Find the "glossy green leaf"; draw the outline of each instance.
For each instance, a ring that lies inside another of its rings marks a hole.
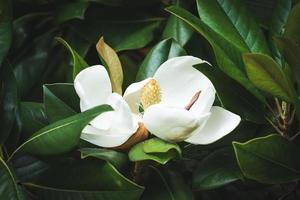
[[[244,175],[248,178],[253,179],[262,183],[274,184],[278,184],[295,181],[300,179],[300,164],[299,160],[300,152],[298,147],[291,142],[284,138],[278,135],[268,135],[268,136],[257,138],[244,143],[233,142],[235,152],[238,163]]]
[[[194,31],[193,30],[190,26],[180,19],[173,15],[171,15],[168,19],[168,20],[163,32],[163,38],[167,39],[168,38],[172,38],[176,41],[182,46],[184,46],[191,37]],[[181,0],[177,0],[176,3],[176,5],[181,7],[185,7],[186,3],[185,1]]]
[[[72,2],[64,4],[58,8],[58,10],[55,17],[55,22],[59,24],[60,23],[73,19],[84,19],[84,16],[85,12],[89,5],[89,3],[85,1],[75,1],[77,2]]]
[[[0,199],[15,200],[21,200],[25,199],[25,197],[22,191],[18,185],[16,181],[15,177],[13,173],[9,168],[7,164],[3,161],[1,157],[0,158],[0,183],[1,181],[0,188]]]
[[[217,188],[225,185],[242,178],[241,172],[236,162],[233,150],[230,148],[223,148],[212,153],[203,159],[199,164],[193,176],[193,187],[196,189],[203,189],[201,190]]]
[[[75,91],[73,84],[67,84],[60,83],[56,84],[47,84],[43,86],[44,100],[45,111],[47,116],[48,121],[51,123],[71,116],[75,114],[78,109],[74,110],[74,106],[69,106],[72,105],[77,104],[77,108],[79,105],[79,100]]]
[[[67,152],[73,149],[78,143],[82,129],[94,118],[104,112],[112,110],[110,106],[106,105],[102,105],[94,108],[59,121],[53,123],[41,129],[35,133],[26,141],[17,148],[11,156],[11,157],[18,152],[23,152],[30,153],[34,155],[55,155]]]
[[[300,47],[298,46],[289,39],[288,38],[280,37],[275,37],[274,40],[281,53],[291,68],[293,72],[293,74],[297,82],[299,82],[300,80],[300,58],[299,60],[300,52]]]
[[[179,172],[171,169],[160,169],[153,167],[148,168],[150,169],[149,178],[146,183],[146,189],[142,196],[141,200],[151,200],[155,199],[172,200],[190,200],[194,199],[194,196],[192,191],[188,183],[187,182]]]
[[[30,135],[42,128],[48,124],[48,122],[45,111],[44,106],[42,103],[30,102],[21,102],[20,105],[20,117],[22,130],[25,135],[26,132],[26,135]]]
[[[82,70],[86,68],[88,65],[84,59],[68,44],[65,40],[59,37],[57,37],[56,40],[58,41],[66,47],[69,51],[72,56],[73,60],[73,79],[75,79],[76,75]]]
[[[277,63],[270,57],[266,55],[260,54],[244,54],[243,57],[247,72],[249,78],[255,86],[264,91],[274,96],[278,97],[287,101],[291,101],[292,97],[292,92],[284,75]]]
[[[136,184],[118,172],[116,168],[111,164],[101,160],[93,159],[76,160],[69,158],[62,161],[58,161],[51,165],[51,167],[43,173],[37,181],[26,183],[24,185],[35,191],[38,197],[46,200],[51,199],[55,200],[76,199],[92,200],[123,199],[134,200],[139,198],[144,188]]]
[[[178,56],[186,55],[185,51],[177,42],[172,39],[165,39],[167,40],[163,40],[160,42],[155,46],[153,48],[148,54],[142,63],[139,69],[136,79],[138,81],[143,80],[149,77],[152,77],[157,69],[158,69],[160,65],[170,58]]]
[[[300,17],[300,3],[299,3],[293,7],[289,15],[285,28],[284,37],[288,38],[297,45],[299,46],[300,44],[300,29],[299,25]]]
[[[291,9],[292,4],[292,0],[277,0],[276,5],[273,11],[272,18],[270,24],[270,30],[273,34],[280,35],[283,33],[284,27],[288,17],[289,13]]]
[[[0,119],[1,123],[0,130],[0,144],[2,144],[7,138],[10,134],[14,124],[15,123],[16,115],[17,110],[19,101],[18,90],[16,80],[11,68],[10,69],[11,66],[6,62],[4,62],[2,67],[0,71],[1,73],[0,77],[1,79],[1,86],[0,101],[1,105],[0,110]]]
[[[199,65],[193,66],[197,69],[206,75],[212,82],[217,92],[217,96],[220,101],[221,105],[227,109],[241,116],[245,120],[247,120],[258,123],[265,123],[264,114],[266,113],[262,112],[263,107],[259,101],[249,93],[246,89],[241,86],[235,81],[230,78],[224,73],[216,67],[211,66],[205,63]]]
[[[6,55],[10,47],[12,39],[12,8],[11,1],[9,0],[0,0],[0,36],[1,34],[0,41],[0,68],[2,63],[2,62]]]
[[[178,7],[172,6],[165,9],[169,12],[182,19],[191,26],[204,37],[208,40],[214,51],[219,68],[229,76],[240,83],[242,85],[250,92],[260,100],[265,103],[266,103],[265,97],[259,92],[249,80],[246,76],[244,71],[245,71],[242,61],[241,53],[245,52],[245,49],[241,49],[241,47],[237,46],[226,39],[214,31],[207,25],[202,21],[187,11]]]
[[[104,160],[110,163],[115,167],[120,170],[121,169],[128,163],[128,157],[126,154],[112,150],[108,149],[96,148],[82,148],[78,150],[81,152],[81,158],[84,159],[90,157],[94,157],[99,159]]]
[[[263,35],[262,31],[254,19],[248,12],[246,8],[242,2],[237,0],[213,0],[208,2],[204,0],[197,0],[198,10],[199,15],[203,22],[209,26],[213,30],[220,35],[228,40],[229,42],[234,44],[239,47],[245,51],[249,51],[255,53],[264,53],[268,55],[269,51],[266,40]]]
[[[180,158],[181,156],[181,152],[180,147],[176,144],[166,142],[158,138],[153,138],[140,143],[139,143],[131,148],[128,155],[130,160],[133,161],[152,160],[157,162],[161,164],[165,164],[172,159]]]

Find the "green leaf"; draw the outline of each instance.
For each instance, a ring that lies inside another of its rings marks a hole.
[[[1,199],[14,200],[21,200],[25,199],[25,197],[22,191],[18,185],[16,181],[15,177],[13,173],[9,168],[7,164],[3,161],[1,157],[0,158],[0,183],[1,181],[0,188],[0,197]]]
[[[300,152],[298,147],[291,142],[284,138],[278,135],[268,135],[268,136],[257,138],[244,143],[233,142],[233,145],[238,163],[244,175],[248,178],[253,179],[262,183],[273,184],[278,184],[290,182],[300,179],[300,164],[299,160]]]
[[[300,17],[300,3],[299,3],[293,7],[289,15],[285,28],[284,37],[285,37],[289,39],[297,45],[299,46],[300,44],[300,29],[299,25]]]
[[[55,161],[48,170],[43,173],[37,181],[26,183],[23,184],[35,192],[40,199],[51,200],[79,199],[90,200],[123,199],[134,200],[139,199],[143,191],[143,187],[140,186],[128,179],[119,172],[111,164],[101,160],[93,159],[76,160],[69,158],[62,161]]]
[[[180,19],[173,15],[171,15],[168,19],[167,23],[164,29],[162,37],[166,39],[168,38],[172,38],[176,41],[182,46],[184,46],[188,41],[191,37],[194,31],[193,30],[190,26]],[[177,6],[185,7],[186,2],[182,0],[177,0],[176,3]]]
[[[136,79],[138,81],[143,80],[149,77],[152,77],[161,64],[168,60],[170,58],[178,56],[186,55],[185,51],[177,42],[172,39],[165,39],[167,40],[163,40],[160,42],[155,46],[153,48],[148,54],[142,63],[139,69]]]
[[[88,157],[94,157],[99,159],[104,160],[110,163],[119,170],[123,168],[124,168],[125,164],[127,164],[128,160],[128,158],[126,154],[112,150],[108,149],[94,148],[82,148],[78,150],[81,152],[81,158],[84,159]]]
[[[20,117],[22,129],[23,133],[26,133],[26,135],[30,135],[35,132],[42,128],[48,124],[47,118],[45,112],[44,106],[42,103],[30,102],[21,102],[20,107]]]
[[[110,106],[106,105],[102,105],[94,108],[67,118],[56,122],[49,125],[41,129],[34,134],[26,141],[15,150],[11,156],[12,157],[18,152],[23,152],[30,153],[34,155],[55,155],[67,152],[73,149],[77,144],[79,140],[82,129],[94,118],[104,112],[112,110]]]
[[[104,63],[107,68],[108,69],[112,87],[112,91],[120,94],[121,96],[122,94],[123,74],[123,71],[121,63],[118,56],[114,50],[109,45],[104,42],[104,38],[102,36],[98,42],[97,41],[96,47],[97,51]]]
[[[63,83],[58,83],[56,84],[47,84],[43,86],[44,98],[45,111],[47,116],[48,121],[51,123],[65,118],[74,115],[79,110],[74,108],[78,108],[79,104],[79,99],[75,91],[73,84]],[[77,105],[76,107],[74,106]]]
[[[246,76],[244,71],[245,71],[241,55],[246,49],[242,49],[229,41],[214,31],[198,18],[193,15],[187,11],[178,7],[172,6],[165,9],[169,12],[182,19],[191,26],[205,38],[209,42],[212,47],[214,51],[219,68],[229,76],[240,83],[242,85],[250,92],[260,100],[264,103],[266,103],[265,97],[261,94],[249,80]]]
[[[255,86],[264,91],[274,96],[278,97],[282,99],[290,102],[292,98],[292,92],[284,75],[277,63],[270,57],[266,55],[260,54],[244,54],[243,57],[247,72],[249,78]]]
[[[290,0],[277,0],[276,5],[273,11],[272,18],[270,24],[270,28],[269,28],[272,33],[273,34],[277,35],[281,35],[283,33],[283,29],[288,18],[289,13],[291,9],[292,3],[292,1]]]
[[[158,138],[153,138],[140,143],[139,143],[131,148],[128,155],[130,160],[132,161],[151,160],[155,161],[161,164],[165,164],[170,160],[176,158],[180,158],[181,156],[181,152],[180,147],[176,144],[166,142]]]
[[[234,44],[242,49],[255,53],[262,53],[269,54],[269,51],[266,40],[263,35],[262,31],[252,16],[248,12],[245,6],[240,1],[234,0],[212,0],[208,3],[204,0],[197,0],[198,11],[199,15],[203,22],[209,26],[213,30],[220,35],[228,40],[229,42]]]
[[[12,8],[11,1],[9,0],[0,0],[0,36],[1,34],[0,41],[0,67],[11,45],[12,37]]]
[[[212,82],[217,92],[217,96],[220,101],[221,105],[227,109],[241,116],[245,120],[247,120],[258,123],[265,123],[264,115],[265,113],[261,111],[264,109],[261,103],[250,93],[236,82],[229,77],[219,69],[215,67],[209,65],[204,63],[194,66],[194,67],[200,71],[208,77]]]
[[[293,76],[294,76],[297,82],[299,82],[300,80],[300,58],[299,60],[300,52],[300,47],[298,46],[293,42],[290,39],[282,37],[275,37],[274,40],[276,44],[284,58],[291,68],[293,72]]]
[[[72,56],[73,60],[73,79],[75,79],[76,75],[82,70],[86,68],[88,65],[84,59],[68,44],[65,40],[59,37],[56,37],[57,42],[58,41],[66,47],[69,51]]]
[[[73,19],[84,19],[84,15],[86,10],[89,5],[89,3],[84,1],[80,1],[76,2],[72,2],[64,4],[58,8],[57,13],[54,20],[57,24]]]
[[[7,139],[10,134],[14,124],[16,120],[16,113],[18,108],[19,98],[17,85],[15,77],[13,73],[10,65],[6,62],[3,63],[4,66],[0,69],[1,75],[0,74],[1,82],[1,87],[0,100],[1,104],[0,111],[0,119],[1,123],[0,130],[0,144],[1,144]]]
[[[212,189],[217,188],[225,185],[242,178],[241,172],[236,162],[233,150],[230,148],[223,148],[212,153],[203,159],[199,164],[193,176],[193,187],[197,189],[203,189],[201,190]]]
[[[167,200],[190,200],[194,199],[194,196],[192,191],[188,183],[184,179],[182,175],[176,170],[177,171],[170,169],[158,169],[152,166],[148,168],[150,169],[149,178],[146,183],[146,189],[142,196],[141,200],[151,200],[155,199],[160,200],[160,199]]]

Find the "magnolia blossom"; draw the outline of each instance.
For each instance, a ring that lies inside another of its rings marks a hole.
[[[121,95],[112,92],[112,85],[108,74],[105,68],[100,65],[95,65],[82,70],[76,77],[74,81],[74,87],[80,99],[80,106],[81,112],[99,105],[106,104],[110,105],[115,110],[103,113],[91,121],[83,130],[81,136],[82,139],[99,146],[106,147],[114,147],[119,146],[126,142],[137,130],[139,126],[139,122],[131,111],[128,105]]]
[[[151,133],[160,138],[167,141],[174,142],[185,141],[194,144],[208,144],[216,141],[229,133],[236,128],[240,121],[239,116],[221,107],[213,106],[216,91],[210,80],[203,74],[194,68],[193,65],[207,62],[198,58],[190,56],[183,56],[170,59],[161,65],[155,73],[153,77],[133,84],[128,87],[124,94],[124,98],[129,105],[133,113],[140,116],[145,126]],[[141,117],[141,108],[145,109]]]

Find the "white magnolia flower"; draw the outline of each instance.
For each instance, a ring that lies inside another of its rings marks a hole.
[[[239,116],[221,107],[216,106],[212,106],[215,99],[215,90],[213,85],[209,79],[203,74],[194,68],[193,65],[206,62],[198,58],[190,56],[183,56],[170,59],[161,65],[156,72],[153,77],[133,84],[128,87],[124,94],[124,98],[128,103],[133,113],[137,115],[140,113],[140,106],[142,105],[144,109],[143,120],[144,125],[151,133],[164,140],[173,142],[184,141],[194,144],[208,144],[216,141],[231,132],[239,124],[240,120]]]
[[[138,121],[132,113],[126,101],[118,93],[112,93],[112,88],[109,76],[105,68],[100,65],[95,65],[82,70],[76,77],[74,81],[74,87],[80,99],[80,106],[81,112],[99,105],[106,104],[110,105],[115,110],[103,113],[90,122],[83,130],[81,136],[82,139],[99,146],[106,147],[114,147],[119,146],[126,142],[137,130],[139,126]]]

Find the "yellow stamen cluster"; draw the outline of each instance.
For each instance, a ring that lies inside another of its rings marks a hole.
[[[157,81],[153,79],[151,79],[144,87],[142,90],[140,98],[142,104],[144,108],[145,109],[154,104],[156,104],[160,102],[161,100],[161,90],[159,85]]]

